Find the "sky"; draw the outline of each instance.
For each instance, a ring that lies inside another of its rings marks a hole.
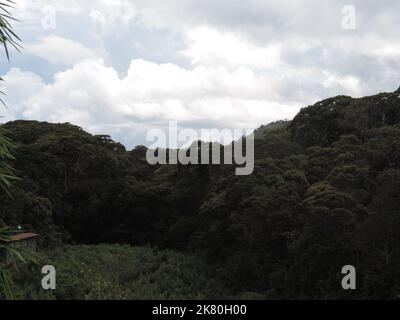
[[[400,84],[400,2],[395,0],[326,0],[322,1],[304,0],[157,0],[15,0],[16,4],[12,12],[20,21],[13,26],[23,42],[22,53],[12,52],[10,63],[3,55],[0,60],[0,74],[5,80],[1,85],[1,90],[6,92],[7,109],[0,110],[1,122],[23,119],[61,123],[70,122],[93,134],[106,134],[130,148],[140,145],[149,145],[145,135],[153,128],[167,128],[169,121],[178,121],[180,128],[207,129],[253,129],[277,120],[293,118],[300,109],[323,99],[338,95],[348,95],[356,97],[397,90]]]

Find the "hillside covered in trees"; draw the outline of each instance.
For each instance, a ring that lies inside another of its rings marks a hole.
[[[151,166],[146,163],[146,148],[141,146],[129,151],[106,136],[94,136],[71,124],[53,124],[30,121],[16,121],[1,126],[16,143],[14,167],[19,180],[12,191],[13,199],[5,195],[0,198],[0,219],[5,224],[14,226],[21,225],[41,235],[40,244],[43,251],[60,263],[68,261],[66,254],[83,259],[102,259],[102,249],[95,255],[97,244],[133,245],[137,248],[111,246],[106,249],[117,255],[124,248],[132,260],[120,267],[119,273],[135,272],[128,267],[135,268],[134,255],[141,255],[139,246],[147,247],[151,255],[156,255],[150,247],[167,252],[167,258],[158,257],[160,264],[174,265],[182,260],[185,277],[189,279],[200,274],[217,288],[214,296],[207,283],[201,285],[194,283],[192,292],[179,288],[173,295],[163,294],[162,288],[148,297],[188,298],[199,297],[239,297],[243,295],[273,299],[359,299],[397,299],[400,293],[400,91],[357,99],[341,96],[328,99],[303,109],[291,122],[280,122],[257,129],[255,146],[256,158],[254,174],[244,177],[234,175],[234,167],[227,165]],[[344,291],[341,286],[341,267],[353,264],[357,270],[357,291]],[[77,296],[67,293],[57,298],[100,297],[94,288]],[[127,297],[134,298],[139,294],[120,283],[124,288]],[[71,247],[61,254],[54,254],[67,245],[90,245],[90,247]],[[94,264],[93,269],[99,276],[107,272]],[[106,298],[118,298],[116,290],[108,290],[116,295]],[[27,282],[30,275],[16,283]]]

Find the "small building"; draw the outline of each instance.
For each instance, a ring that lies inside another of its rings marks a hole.
[[[13,262],[9,252],[6,248],[6,246],[11,247],[18,249],[26,250],[36,252],[37,250],[37,240],[40,235],[33,233],[24,233],[20,232],[10,237],[10,239],[0,241],[0,261],[4,262],[7,265]]]

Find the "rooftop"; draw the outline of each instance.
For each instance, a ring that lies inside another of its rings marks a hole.
[[[25,240],[39,237],[39,235],[34,233],[19,233],[10,237],[10,239],[2,241],[5,242],[13,242]]]

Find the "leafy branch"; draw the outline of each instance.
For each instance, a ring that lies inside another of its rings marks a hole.
[[[0,2],[0,45],[2,45],[6,54],[7,60],[10,60],[9,48],[12,47],[19,51],[21,47],[20,43],[21,39],[15,33],[11,24],[11,21],[17,21],[12,15],[9,10],[13,7],[14,2],[10,0],[4,0]],[[14,146],[11,140],[5,136],[5,130],[0,127],[0,189],[10,195],[9,191],[12,186],[12,182],[18,179],[14,174],[14,170],[7,162],[14,159],[12,153]],[[12,237],[15,231],[7,227],[0,227],[0,247],[12,260],[12,264],[17,268],[17,262],[27,263],[27,259],[31,260],[28,254],[19,249],[6,245],[8,241],[12,241]],[[7,299],[12,299],[14,298],[12,290],[12,280],[10,277],[6,266],[0,260],[0,287],[2,287],[4,294]],[[4,102],[0,97],[0,101],[5,107],[6,105]],[[5,94],[1,91],[0,91],[0,96]],[[0,82],[4,80],[0,78]]]
[[[14,2],[11,0],[5,0],[5,2],[0,2],[0,42],[4,49],[8,60],[10,59],[9,50],[9,46],[13,47],[19,52],[21,48],[21,40],[18,36],[14,31],[10,21],[19,21],[14,18],[12,14],[9,10],[13,7]]]

